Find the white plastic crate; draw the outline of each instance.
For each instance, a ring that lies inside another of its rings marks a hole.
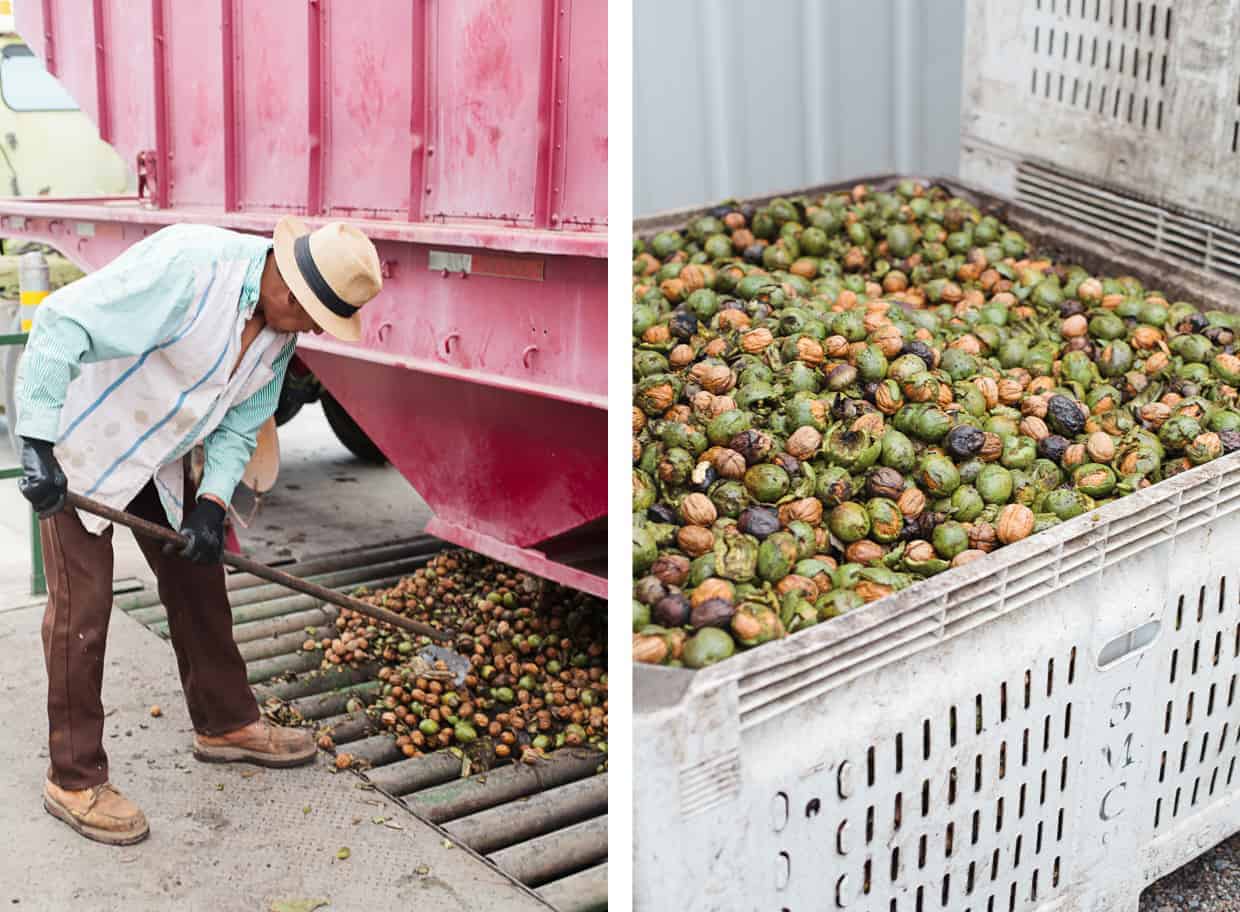
[[[699,672],[635,668],[635,908],[781,912],[843,908],[877,912],[1105,910],[1135,912],[1140,889],[1240,828],[1240,694],[1240,454],[1233,454],[849,615]]]
[[[879,912],[1135,912],[1141,889],[1240,829],[1240,683],[1240,454],[1231,454],[850,614],[696,672],[640,665],[634,668],[635,792],[634,901],[639,910],[796,912],[837,908]],[[946,185],[1026,235],[1035,247],[1100,273],[1135,275],[1170,297],[1234,311],[1237,287],[1217,272],[1170,262],[1128,242],[949,180]],[[684,224],[696,213],[684,210],[641,220],[634,228],[642,234]],[[860,183],[889,187],[897,178],[884,176],[790,192],[811,195]]]
[[[1020,202],[1048,216],[1064,218],[1128,240],[1169,260],[1240,280],[1240,54],[1240,0],[1007,0],[1001,3],[971,0],[966,18],[960,176],[966,182]]]

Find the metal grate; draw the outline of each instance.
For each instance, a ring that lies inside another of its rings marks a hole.
[[[1042,164],[1020,162],[1016,174],[1016,199],[1041,214],[1067,221],[1079,230],[1090,229],[1137,244],[1148,253],[1221,275],[1233,280],[1240,280],[1240,232],[1112,189],[1104,188]]]
[[[406,760],[389,733],[376,730],[365,713],[346,712],[351,697],[366,699],[378,690],[375,665],[318,672],[322,653],[305,651],[306,628],[329,627],[335,624],[337,609],[242,573],[228,577],[236,640],[247,663],[249,680],[261,704],[273,698],[319,728],[331,728],[334,743],[370,765],[361,775],[371,787],[465,847],[486,858],[510,878],[533,890],[559,912],[605,908],[607,891],[607,775],[599,772],[602,756],[594,750],[559,749],[545,762],[530,766],[507,763],[471,777],[468,764],[448,749]],[[283,569],[328,587],[351,590],[362,585],[374,588],[392,585],[430,560],[444,543],[426,535],[293,564]],[[166,613],[154,592],[145,592],[117,599],[116,606],[167,639]]]
[[[1030,77],[1030,91],[1033,96],[1155,131],[1162,131],[1170,102],[1167,80],[1172,34],[1172,5],[1120,0],[1030,0],[1024,19]]]

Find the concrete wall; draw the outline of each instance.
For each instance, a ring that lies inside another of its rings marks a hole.
[[[891,171],[951,174],[957,173],[965,0],[634,0],[634,214],[639,216],[679,207]]]

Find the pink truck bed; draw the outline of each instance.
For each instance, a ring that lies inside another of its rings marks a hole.
[[[139,173],[139,198],[97,200],[0,199],[0,233],[48,242],[89,271],[164,224],[191,221],[268,233],[282,214],[294,212],[313,225],[335,218],[353,220],[375,240],[383,263],[386,290],[365,312],[364,338],[354,345],[306,336],[297,353],[435,511],[429,532],[593,594],[606,595],[602,556],[605,538],[607,68],[605,0],[27,0],[17,8],[18,31]]]

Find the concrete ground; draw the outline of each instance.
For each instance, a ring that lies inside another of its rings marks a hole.
[[[1240,836],[1235,836],[1154,884],[1141,895],[1140,912],[1240,912]]]
[[[40,789],[47,763],[44,673],[40,640],[41,605],[28,595],[28,513],[12,481],[0,483],[0,646],[7,654],[0,692],[0,831],[6,835],[0,858],[0,905],[7,909],[151,912],[169,909],[221,912],[315,908],[313,903],[282,906],[282,901],[326,900],[326,911],[413,907],[440,910],[547,910],[547,906],[379,795],[363,789],[354,774],[329,772],[321,756],[313,767],[275,772],[242,765],[208,765],[195,762],[189,752],[191,730],[169,644],[119,611],[113,614],[103,697],[109,713],[105,737],[113,782],[143,807],[151,826],[151,838],[135,847],[111,848],[83,840],[41,809]],[[281,484],[243,540],[251,554],[261,559],[307,556],[416,534],[427,520],[425,505],[394,470],[362,465],[334,440],[318,406],[310,406],[281,431],[283,454]],[[118,531],[116,574],[150,585],[150,575],[129,533]],[[0,445],[0,467],[15,463],[5,442]],[[162,707],[160,718],[149,715],[153,703]]]

